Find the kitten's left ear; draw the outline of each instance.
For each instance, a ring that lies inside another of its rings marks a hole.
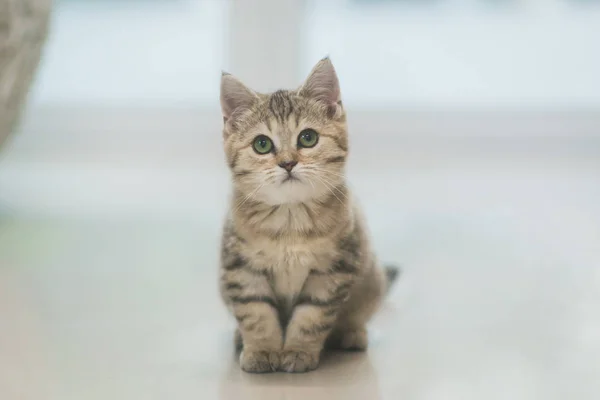
[[[229,120],[235,112],[250,108],[259,98],[257,93],[247,87],[239,80],[230,74],[223,72],[221,79],[220,98],[223,117],[225,121]]]
[[[334,67],[329,57],[326,57],[318,62],[311,72],[309,76],[299,90],[300,95],[311,98],[323,103],[328,106],[332,117],[340,111],[342,106],[340,88],[338,78]]]

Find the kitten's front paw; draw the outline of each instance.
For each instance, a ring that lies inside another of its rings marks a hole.
[[[283,351],[281,358],[281,370],[287,372],[296,373],[307,372],[316,369],[319,363],[319,352],[286,351]]]
[[[274,372],[278,370],[280,365],[280,360],[278,352],[268,351],[251,351],[243,350],[240,355],[240,366],[245,372],[254,373],[261,373]]]

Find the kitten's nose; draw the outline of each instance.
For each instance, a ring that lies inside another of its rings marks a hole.
[[[287,161],[278,164],[279,166],[289,172],[297,165],[297,161]]]

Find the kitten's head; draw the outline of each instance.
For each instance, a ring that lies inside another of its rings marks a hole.
[[[304,202],[332,195],[344,181],[343,175],[348,148],[347,143],[346,116],[342,106],[338,79],[334,67],[328,57],[318,63],[302,86],[295,90],[282,90],[269,94],[257,93],[229,74],[223,74],[221,84],[221,103],[224,120],[224,145],[227,158],[233,177],[236,190],[254,200],[273,205]]]

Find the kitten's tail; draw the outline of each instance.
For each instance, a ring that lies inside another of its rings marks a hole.
[[[384,270],[386,278],[387,285],[386,292],[390,292],[389,291],[393,285],[400,275],[401,273],[401,268],[397,266],[393,265],[386,265],[385,267],[384,265]]]

